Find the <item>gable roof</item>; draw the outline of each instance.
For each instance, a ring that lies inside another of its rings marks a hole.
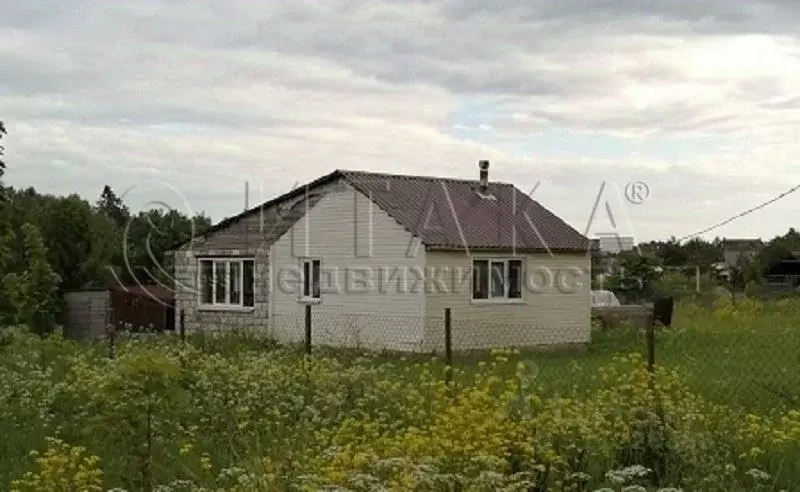
[[[490,182],[486,193],[490,198],[480,196],[478,181],[431,177],[373,173],[357,171],[342,171],[342,175],[348,183],[370,199],[424,244],[430,248],[514,249],[588,252],[590,240],[510,183]]]
[[[485,196],[479,194],[479,181],[472,180],[366,172],[362,171],[338,170],[237,215],[224,220],[199,235],[204,237],[225,228],[246,217],[284,202],[313,192],[313,188],[341,179],[370,199],[380,208],[429,248],[454,249],[511,249],[545,251],[570,251],[589,252],[591,241],[523,192],[508,183],[490,182]],[[293,214],[289,217],[282,217],[280,230],[286,231],[303,214]]]
[[[725,238],[722,242],[723,247],[732,250],[740,251],[757,247],[763,244],[761,239],[732,238],[731,239]]]
[[[337,170],[314,180],[304,185],[294,188],[290,191],[237,214],[226,218],[190,238],[175,244],[167,250],[167,252],[176,250],[184,246],[189,242],[208,237],[219,231],[226,229],[248,217],[261,213],[263,218],[263,227],[266,232],[265,244],[269,244],[281,236],[290,229],[293,224],[302,217],[305,207],[298,206],[307,201],[309,210],[321,197],[313,192],[313,189],[341,178],[341,172]],[[297,206],[288,212],[276,210],[276,207],[292,199],[299,199]]]

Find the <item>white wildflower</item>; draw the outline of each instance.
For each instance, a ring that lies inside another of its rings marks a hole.
[[[749,476],[756,482],[765,482],[770,480],[771,476],[767,473],[761,470],[755,469],[750,469],[745,473]]]

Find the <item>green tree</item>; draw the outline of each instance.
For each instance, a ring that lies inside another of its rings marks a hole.
[[[171,281],[171,257],[165,254],[171,247],[200,233],[211,226],[211,220],[204,213],[189,217],[175,210],[164,211],[157,209],[142,211],[132,218],[123,234],[124,256],[124,276],[126,280],[147,283],[154,281],[167,282]]]
[[[28,223],[23,226],[20,232],[23,249],[21,260],[25,268],[20,272],[7,273],[2,280],[2,289],[8,300],[8,305],[11,309],[11,317],[13,322],[26,324],[35,332],[41,335],[48,333],[52,330],[57,312],[58,301],[57,296],[60,278],[53,270],[47,260],[47,250],[39,230],[32,224]]]
[[[4,159],[5,147],[0,143],[0,179],[4,174],[6,166],[3,157]],[[1,120],[0,123],[0,140],[1,142],[3,137],[7,134],[4,124]]]
[[[758,257],[752,258],[742,255],[738,259],[736,264],[730,267],[729,287],[735,292],[745,292],[746,287],[751,284],[750,291],[755,291],[755,285],[761,285],[763,282],[763,276],[762,271]]]
[[[683,249],[686,254],[686,265],[691,266],[699,266],[702,272],[710,272],[712,264],[723,261],[723,249],[720,241],[709,242],[699,238],[693,238],[683,244]]]
[[[694,238],[682,243],[672,236],[668,241],[653,241],[639,246],[643,252],[657,256],[664,266],[682,267],[687,266],[699,266],[702,272],[709,272],[713,264],[722,260],[723,250],[719,239],[709,242],[701,238]]]
[[[129,209],[124,203],[122,199],[118,197],[109,185],[105,185],[102,191],[99,199],[96,204],[98,210],[109,218],[121,229],[125,227],[130,219],[130,213]]]
[[[119,229],[110,219],[94,210],[89,202],[76,195],[62,197],[37,193],[33,188],[15,190],[10,187],[7,202],[0,210],[0,223],[5,221],[13,231],[19,231],[26,222],[35,225],[39,230],[48,248],[48,261],[62,280],[64,288],[76,289],[102,286],[110,256],[108,250],[119,249]],[[14,258],[20,258],[23,252],[21,243],[16,243],[13,254]]]
[[[636,302],[651,298],[654,294],[656,281],[661,277],[662,269],[661,259],[652,254],[640,254],[636,250],[623,252],[617,255],[614,262],[613,273],[606,278],[604,283],[607,288],[622,296],[628,302]]]
[[[95,222],[96,213],[87,201],[74,194],[66,197],[55,197],[42,203],[40,211],[40,227],[44,238],[49,247],[49,262],[61,278],[65,289],[79,289],[95,286],[97,272],[92,269],[91,257],[93,250],[93,226]]]
[[[788,231],[786,235],[776,237],[769,241],[756,255],[756,259],[762,272],[763,272],[778,264],[781,260],[792,259],[794,252],[800,251],[800,236],[793,228]]]
[[[667,266],[683,266],[687,265],[689,258],[686,248],[673,236],[670,240],[660,243],[655,253],[660,258],[662,263]]]
[[[11,273],[16,270],[17,264],[14,253],[15,249],[14,244],[16,237],[9,222],[4,216],[6,214],[0,214],[0,272]],[[0,325],[5,324],[13,323],[16,310],[11,294],[6,291],[5,283],[3,279],[4,275],[0,273]]]
[[[60,279],[60,286],[65,289],[103,287],[113,280],[149,282],[155,280],[169,282],[171,275],[171,255],[164,255],[168,249],[209,227],[212,221],[203,214],[189,217],[176,211],[146,210],[132,216],[128,208],[107,185],[94,205],[77,195],[59,196],[38,193],[34,188],[19,189],[7,188],[7,200],[0,207],[0,323],[34,322],[28,300],[33,278],[48,279],[46,267]],[[33,270],[29,270],[30,260],[42,256],[28,244],[38,244],[32,239],[33,229],[43,245],[44,263],[35,261]],[[41,305],[40,313],[47,318],[57,314],[59,303]],[[43,280],[35,285],[48,284]]]
[[[83,265],[82,271],[89,287],[103,287],[114,283],[119,277],[123,264],[122,231],[112,219],[103,213],[96,213],[91,218],[91,233],[89,248],[89,254]]]
[[[1,180],[4,174],[6,167],[5,160],[4,162],[5,149],[2,143],[2,139],[7,133],[3,122],[0,120],[0,202],[5,201],[5,190]]]

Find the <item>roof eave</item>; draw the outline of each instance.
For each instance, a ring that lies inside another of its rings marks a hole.
[[[200,238],[205,238],[218,231],[224,229],[253,214],[259,212],[285,200],[298,196],[307,191],[337,179],[343,177],[342,171],[337,169],[306,184],[293,189],[287,192],[250,209],[244,211],[234,216],[225,219],[214,225],[205,231],[187,240],[181,242],[167,249],[164,253],[173,253],[182,247]]]
[[[533,253],[587,253],[592,252],[590,248],[567,247],[557,248],[527,247],[494,246],[490,245],[470,245],[466,247],[463,246],[453,245],[425,244],[426,250],[459,252],[472,251],[501,251],[510,252]]]

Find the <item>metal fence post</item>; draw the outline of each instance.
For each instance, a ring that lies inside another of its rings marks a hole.
[[[311,355],[312,341],[312,331],[311,308],[311,304],[306,304],[305,307],[305,352],[307,355]]]
[[[179,313],[179,330],[180,338],[182,342],[185,342],[185,338],[186,334],[185,329],[185,313],[184,309],[181,309]]]
[[[108,345],[109,355],[110,360],[115,358],[115,337],[116,331],[112,324],[111,326],[110,324],[108,332]]]
[[[651,373],[654,371],[655,363],[655,316],[651,316],[648,323],[646,328],[647,364],[647,368]]]
[[[107,305],[105,313],[106,335],[108,339],[108,356],[111,360],[115,358],[115,340],[116,328],[114,324],[113,313],[113,308],[109,305]]]
[[[696,293],[700,293],[701,291],[701,274],[699,265],[695,267],[696,269],[695,275],[696,289]]]
[[[445,380],[448,385],[452,383],[452,342],[451,319],[451,308],[445,308],[444,318],[445,338],[445,357],[446,361],[445,376]]]

